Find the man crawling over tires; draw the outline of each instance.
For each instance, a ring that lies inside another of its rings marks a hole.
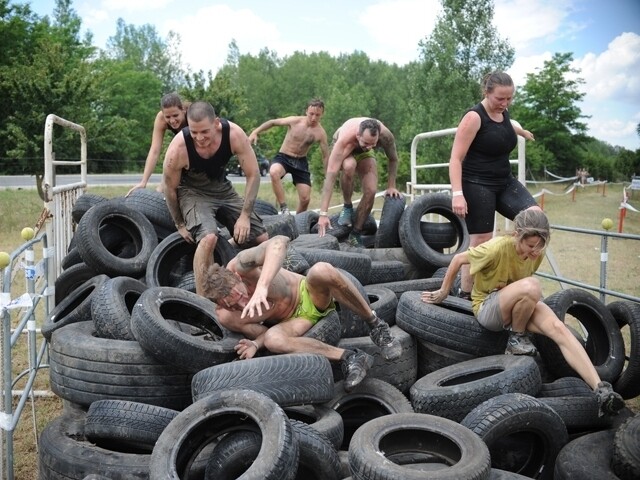
[[[302,336],[315,324],[334,310],[336,301],[362,318],[370,328],[370,337],[380,349],[384,358],[392,360],[400,357],[402,348],[398,341],[392,337],[388,324],[376,316],[364,298],[352,283],[332,265],[322,262],[314,264],[305,276],[283,269],[282,265],[286,256],[289,238],[285,236],[276,236],[255,247],[242,251],[223,268],[213,261],[213,253],[217,240],[216,235],[207,235],[203,239],[194,259],[196,287],[196,292],[216,303],[216,313],[219,321],[225,328],[243,334],[246,338],[240,340],[235,348],[241,359],[251,359],[262,347],[274,353],[313,353],[325,356],[331,361],[340,362],[345,377],[344,384],[346,390],[350,390],[362,381],[373,364],[373,357],[362,350],[348,350],[326,344],[316,339]]]

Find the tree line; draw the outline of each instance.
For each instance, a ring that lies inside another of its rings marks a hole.
[[[514,61],[514,50],[493,25],[493,0],[441,0],[443,8],[432,33],[419,42],[419,59],[403,66],[372,60],[361,50],[333,57],[326,52],[297,52],[283,57],[265,47],[257,55],[243,54],[232,40],[224,66],[217,71],[191,71],[183,65],[180,53],[180,38],[173,32],[163,39],[152,25],[127,25],[121,18],[103,50],[93,46],[91,33],[81,36],[82,21],[73,8],[71,0],[56,0],[52,15],[37,16],[28,5],[0,0],[0,35],[4,42],[0,54],[0,87],[4,114],[0,116],[0,174],[32,174],[41,179],[43,164],[44,122],[50,112],[87,128],[90,173],[141,172],[150,143],[152,126],[162,94],[176,91],[187,101],[208,100],[220,115],[237,123],[248,132],[269,118],[303,114],[308,99],[321,98],[326,106],[322,123],[329,136],[349,117],[366,116],[380,119],[395,133],[400,159],[397,185],[402,186],[409,178],[409,152],[412,139],[417,133],[454,127],[467,109],[481,100],[480,81],[485,73],[495,70],[509,71]],[[528,175],[540,180],[546,169],[562,175],[572,176],[577,168],[586,168],[595,177],[610,180],[626,180],[640,168],[640,150],[633,152],[589,137],[579,103],[582,98],[580,72],[571,69],[572,53],[557,53],[538,71],[527,74],[525,86],[518,88],[510,115],[537,136],[536,142],[527,144]],[[452,136],[420,144],[420,162],[448,162]],[[78,137],[54,126],[56,159],[76,159],[79,151]],[[261,135],[257,148],[269,159],[276,153],[285,135],[284,129],[273,129]],[[449,181],[445,169],[420,172],[420,182],[437,183]],[[323,178],[320,151],[313,149],[309,158],[314,178]],[[378,166],[381,186],[386,184],[386,159],[381,159]]]

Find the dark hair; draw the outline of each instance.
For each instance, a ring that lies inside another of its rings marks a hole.
[[[174,107],[178,107],[180,109],[184,108],[180,97],[177,93],[173,92],[165,95],[161,98],[160,104],[162,109]]]
[[[358,132],[359,136],[363,134],[365,130],[369,130],[370,134],[375,136],[380,134],[381,127],[379,122],[374,119],[369,118],[364,120],[360,123]]]
[[[206,271],[202,284],[202,295],[207,298],[215,302],[229,295],[234,286],[240,282],[237,276],[231,271],[213,262]]]
[[[548,219],[546,215],[542,210],[534,209],[525,209],[518,213],[514,219],[514,227],[517,240],[523,240],[533,236],[539,237],[543,243],[543,247],[547,245],[550,239],[550,228]]]
[[[318,98],[314,98],[307,103],[307,109],[310,107],[316,107],[321,108],[324,112],[325,107],[324,102],[320,99]]]
[[[196,101],[190,105],[187,111],[187,119],[197,122],[201,121],[207,118],[212,121],[216,119],[216,114],[215,110],[211,104],[207,102],[203,101]]]
[[[497,71],[486,74],[483,78],[481,84],[482,89],[483,93],[491,93],[498,86],[514,87],[513,79],[506,73]]]

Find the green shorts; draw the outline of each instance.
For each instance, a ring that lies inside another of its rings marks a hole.
[[[359,161],[368,158],[376,159],[375,154],[373,148],[372,150],[366,151],[361,152],[356,154],[353,154],[354,160]]]
[[[336,308],[333,299],[330,304],[324,311],[320,311],[314,304],[306,287],[306,279],[303,278],[300,283],[299,290],[300,296],[298,305],[296,309],[289,319],[300,318],[308,320],[312,323],[312,326],[332,312]]]

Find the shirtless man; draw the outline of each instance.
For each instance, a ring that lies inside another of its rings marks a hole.
[[[324,236],[327,228],[331,228],[328,216],[328,210],[334,184],[339,171],[342,170],[341,184],[344,201],[344,206],[337,223],[347,226],[354,225],[348,241],[355,246],[362,246],[361,235],[362,228],[372,209],[378,184],[377,166],[373,150],[378,144],[384,151],[389,161],[388,184],[385,196],[400,197],[400,193],[396,188],[396,179],[398,160],[394,136],[391,131],[378,120],[364,117],[348,119],[334,134],[332,148],[327,167],[320,205],[320,217],[318,223],[319,236]],[[360,178],[363,192],[354,220],[352,203],[353,185],[353,178],[356,171]]]
[[[286,236],[276,236],[255,247],[242,251],[223,268],[214,262],[212,253],[218,240],[215,236],[209,235],[201,240],[201,246],[194,259],[194,269],[197,293],[215,302],[217,318],[224,327],[243,334],[246,338],[240,340],[235,348],[241,360],[251,358],[263,347],[274,353],[313,353],[325,356],[331,361],[341,362],[345,378],[345,389],[349,390],[362,381],[373,362],[373,357],[362,350],[348,350],[326,344],[316,339],[303,336],[312,326],[335,309],[334,299],[342,306],[351,310],[364,319],[371,329],[371,338],[386,359],[398,359],[403,347],[392,337],[388,324],[377,317],[364,298],[350,281],[332,265],[322,262],[316,263],[310,268],[306,277],[282,268],[289,240]]]
[[[311,183],[307,155],[312,144],[319,143],[325,168],[329,154],[326,132],[319,122],[324,112],[324,104],[321,100],[315,99],[308,103],[305,116],[292,116],[268,120],[251,132],[249,139],[253,144],[257,143],[258,134],[276,126],[287,126],[287,132],[278,154],[273,158],[270,170],[272,187],[282,214],[289,214],[284,191],[281,180],[287,173],[291,173],[292,179],[298,193],[299,201],[296,212],[299,213],[307,210],[310,201],[311,189]]]
[[[189,243],[199,242],[207,235],[217,236],[219,222],[233,234],[233,239],[241,248],[253,246],[268,239],[268,235],[261,220],[253,210],[260,182],[257,160],[245,133],[239,126],[225,119],[217,117],[214,109],[208,102],[194,102],[187,111],[188,126],[175,136],[168,148],[163,165],[163,179],[166,202],[179,234]],[[232,184],[226,177],[226,165],[233,154],[238,156],[239,165],[243,169],[246,180],[246,186],[244,199],[235,191]]]

